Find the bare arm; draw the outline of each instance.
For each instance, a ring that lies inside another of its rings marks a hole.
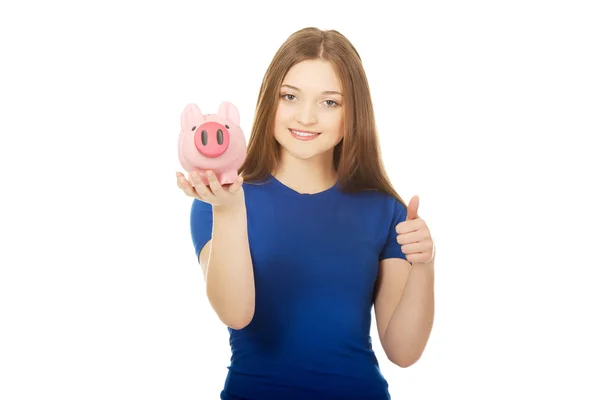
[[[379,336],[385,352],[389,360],[401,367],[407,367],[415,363],[423,353],[432,330],[434,315],[434,264],[416,264],[410,265],[406,260],[398,259],[388,259],[381,262],[381,275],[375,302],[375,309]]]
[[[213,308],[222,322],[234,329],[241,329],[250,323],[254,315],[255,295],[253,268],[250,253],[248,240],[246,210],[245,205],[222,211],[216,207],[213,211],[213,232],[212,239],[203,247],[199,259],[205,278],[207,296]]]
[[[203,184],[197,172],[189,174],[194,186],[186,179],[182,173],[177,172],[177,183],[180,189],[189,196],[212,205],[212,226],[211,239],[201,249],[198,260],[201,266],[206,284],[206,292],[210,303],[220,320],[229,327],[235,329],[241,329],[248,325],[254,316],[255,300],[255,293],[253,269],[249,246],[247,228],[247,214],[244,192],[242,186],[243,179],[239,176],[237,182],[228,187],[221,186],[213,172],[207,171],[209,186]]]
[[[408,204],[406,220],[397,224],[395,228],[397,242],[406,259],[392,257],[381,260],[378,291],[376,295],[375,306],[379,335],[384,349],[390,361],[402,367],[408,367],[420,359],[428,342],[432,330],[435,306],[434,286],[435,250],[429,229],[425,221],[418,216],[419,197],[415,195]]]

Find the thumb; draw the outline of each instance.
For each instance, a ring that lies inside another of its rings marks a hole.
[[[407,220],[413,220],[418,218],[418,217],[419,197],[417,196],[413,196],[410,201],[407,208]]]

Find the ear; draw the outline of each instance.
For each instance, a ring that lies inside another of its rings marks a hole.
[[[236,107],[232,103],[228,102],[222,102],[219,107],[218,115],[238,125],[240,124],[240,116],[238,111]]]
[[[195,104],[190,104],[186,106],[181,115],[181,128],[185,131],[190,130],[194,127],[200,125],[204,120],[204,116],[201,111],[199,107]]]

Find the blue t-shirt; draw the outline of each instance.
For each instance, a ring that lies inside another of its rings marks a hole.
[[[381,373],[371,342],[371,313],[379,261],[388,258],[406,258],[396,240],[395,226],[406,219],[406,207],[389,195],[374,191],[349,194],[342,192],[338,185],[317,194],[300,194],[271,176],[266,181],[258,184],[244,183],[249,242],[255,277],[255,314],[250,324],[241,330],[229,329],[232,356],[221,400],[286,400],[307,399],[382,400],[389,399],[388,385]],[[211,236],[212,226],[212,207],[208,204],[194,199],[191,210],[191,233],[197,256]]]

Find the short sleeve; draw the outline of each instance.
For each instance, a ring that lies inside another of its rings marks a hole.
[[[386,224],[387,232],[387,240],[379,256],[380,261],[385,259],[396,258],[406,259],[406,255],[401,251],[401,246],[397,241],[396,225],[406,220],[407,214],[407,208],[397,200],[393,198],[391,198],[393,205],[386,208],[389,216],[386,220],[390,223]]]
[[[196,255],[197,259],[198,258],[203,247],[212,237],[212,228],[213,222],[212,205],[194,198],[191,208],[190,217],[190,226],[191,236]]]

